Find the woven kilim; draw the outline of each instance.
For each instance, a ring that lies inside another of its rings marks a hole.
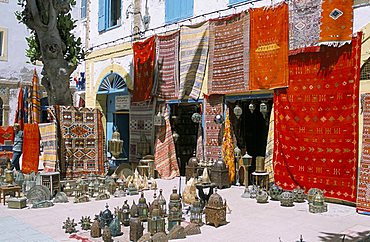
[[[17,108],[16,110],[14,123],[18,123],[20,126],[21,130],[23,130],[24,126],[24,119],[25,115],[24,108],[24,104],[23,91],[22,84],[20,84],[18,97]]]
[[[212,95],[208,96],[205,96],[205,111],[204,109],[205,115],[205,122],[204,126],[205,130],[205,159],[217,159],[220,157],[222,145],[222,135],[221,124],[216,124],[214,121],[215,116],[218,114],[223,114],[223,95]]]
[[[323,0],[322,5],[321,21],[320,34],[320,42],[337,41],[347,41],[351,40],[352,36],[353,17],[353,0]]]
[[[10,141],[8,142],[13,143],[14,137],[14,131],[12,126],[0,126],[0,145],[4,145],[5,141]]]
[[[155,42],[156,36],[152,36],[144,41],[138,42],[133,43],[134,61],[134,88],[132,98],[132,102],[138,102],[143,101],[151,99],[154,83],[155,49]]]
[[[59,106],[56,110],[60,128],[60,141],[61,153],[60,160],[61,176],[68,178],[77,178],[90,173],[99,174],[104,174],[104,164],[106,160],[105,143],[104,131],[101,120],[101,113],[98,109],[90,108],[80,108],[69,106]]]
[[[24,174],[28,174],[32,172],[38,173],[39,160],[40,142],[40,137],[38,125],[37,123],[32,123],[34,124],[24,124],[24,131],[23,146],[22,167],[22,171]]]
[[[298,186],[306,190],[313,188],[322,189],[327,197],[352,202],[356,202],[356,191],[358,148],[358,102],[361,39],[361,35],[352,41],[352,44],[347,44],[339,48],[322,46],[320,52],[303,53],[290,57],[289,62],[290,79],[289,88],[284,92],[275,92],[274,102],[275,114],[274,176],[276,184],[280,185],[284,189],[290,190]]]
[[[370,94],[368,93],[364,95],[363,108],[363,124],[362,147],[362,154],[361,158],[359,178],[357,200],[357,205],[356,205],[358,213],[363,213],[370,214]]]
[[[229,113],[229,109],[227,109],[226,112],[225,127],[223,137],[222,148],[222,152],[225,164],[228,166],[229,182],[233,183],[235,179],[235,165],[234,148],[232,134],[230,122]]]
[[[178,95],[179,87],[178,69],[179,47],[179,31],[169,35],[158,36],[157,43],[158,79],[157,96],[164,99],[176,99]]]
[[[209,36],[209,22],[204,22],[199,24],[190,26],[182,26],[180,32],[180,74],[179,99],[182,99],[188,96],[194,99],[198,99],[201,91],[205,74],[206,67],[208,54]]]
[[[130,133],[129,140],[130,138],[129,158],[130,162],[138,162],[138,159],[145,155],[150,154],[154,143],[154,131],[153,118],[155,110],[155,106],[153,102],[145,101],[147,102],[143,102],[131,103],[130,112]]]
[[[155,154],[154,152],[155,160],[155,167],[159,174],[162,179],[172,179],[175,177],[180,175],[179,170],[173,137],[172,136],[172,131],[170,122],[167,109],[165,112],[165,126],[161,126],[157,128],[155,144]]]
[[[288,86],[288,33],[289,29],[288,20],[288,6],[285,2],[273,8],[258,8],[250,10],[250,75],[249,86],[250,90],[266,89],[270,89]]]
[[[39,127],[41,139],[42,154],[40,159],[44,166],[44,172],[54,172],[56,171],[57,161],[57,146],[58,148],[57,141],[57,127],[55,122],[51,122],[53,123],[43,123],[39,124]]]
[[[274,107],[272,107],[271,112],[272,115],[270,115],[269,127],[267,139],[266,151],[265,156],[265,168],[266,170],[269,174],[269,180],[270,182],[274,182],[274,176],[273,163],[274,143]]]
[[[249,25],[250,21],[248,12],[243,12],[238,14],[223,18],[212,20],[210,22],[209,56],[209,68],[208,91],[209,94],[226,94],[244,92],[248,90],[249,69]]]
[[[290,0],[289,3],[289,49],[292,50],[300,48],[314,45],[318,43],[320,36],[321,9],[321,4],[322,0]]]

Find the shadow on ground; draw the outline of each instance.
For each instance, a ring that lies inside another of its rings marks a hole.
[[[370,242],[370,231],[364,231],[362,232],[356,232],[356,234],[354,235],[332,233],[322,232],[322,234],[320,237],[319,235],[320,241],[341,242]]]

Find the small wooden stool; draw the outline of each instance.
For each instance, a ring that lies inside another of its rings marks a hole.
[[[20,195],[21,187],[17,185],[13,185],[15,186],[1,186],[0,189],[0,202],[2,198],[3,199],[3,203],[5,206],[5,196],[11,192],[16,192],[19,198]]]

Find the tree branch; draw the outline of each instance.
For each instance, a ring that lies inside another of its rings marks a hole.
[[[36,0],[27,0],[27,4],[29,5],[30,9],[34,24],[35,27],[38,27],[44,30],[47,30],[47,26],[41,22],[38,9],[36,2]]]
[[[50,30],[56,27],[57,21],[57,16],[58,12],[57,14],[54,4],[54,0],[50,0],[49,3],[49,14],[48,29]]]

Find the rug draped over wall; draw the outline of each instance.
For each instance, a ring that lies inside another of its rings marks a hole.
[[[180,76],[179,99],[183,99],[187,96],[194,99],[198,99],[200,95],[202,87],[205,74],[207,61],[209,40],[209,22],[204,22],[199,24],[190,26],[182,26],[180,32]]]
[[[258,8],[250,10],[250,78],[249,82],[250,90],[269,89],[284,87],[288,86],[288,35],[289,28],[288,23],[288,6],[285,2],[273,8]]]
[[[34,124],[24,124],[24,136],[23,145],[22,166],[22,172],[26,174],[30,174],[33,170],[36,174],[38,171],[39,162],[40,144],[40,137],[39,128],[37,123],[32,123]]]
[[[274,175],[276,183],[289,191],[298,186],[304,189],[317,188],[324,190],[325,196],[351,202],[356,202],[356,186],[358,150],[358,107],[359,79],[361,44],[361,35],[352,40],[352,44],[347,44],[339,48],[322,46],[320,52],[304,52],[289,58],[290,83],[286,91],[276,91],[274,97],[275,119]]]
[[[244,92],[248,90],[249,68],[249,46],[250,22],[249,15],[246,11],[241,13],[218,19],[210,20],[209,61],[209,68],[208,91],[209,94],[224,94]]]
[[[56,106],[57,119],[59,122],[60,133],[58,134],[60,138],[61,155],[60,156],[61,176],[69,179],[81,177],[90,173],[99,174],[99,175],[104,173],[104,165],[106,158],[105,146],[106,146],[103,127],[101,119],[102,115],[98,109],[90,108],[80,108],[68,106]]]

